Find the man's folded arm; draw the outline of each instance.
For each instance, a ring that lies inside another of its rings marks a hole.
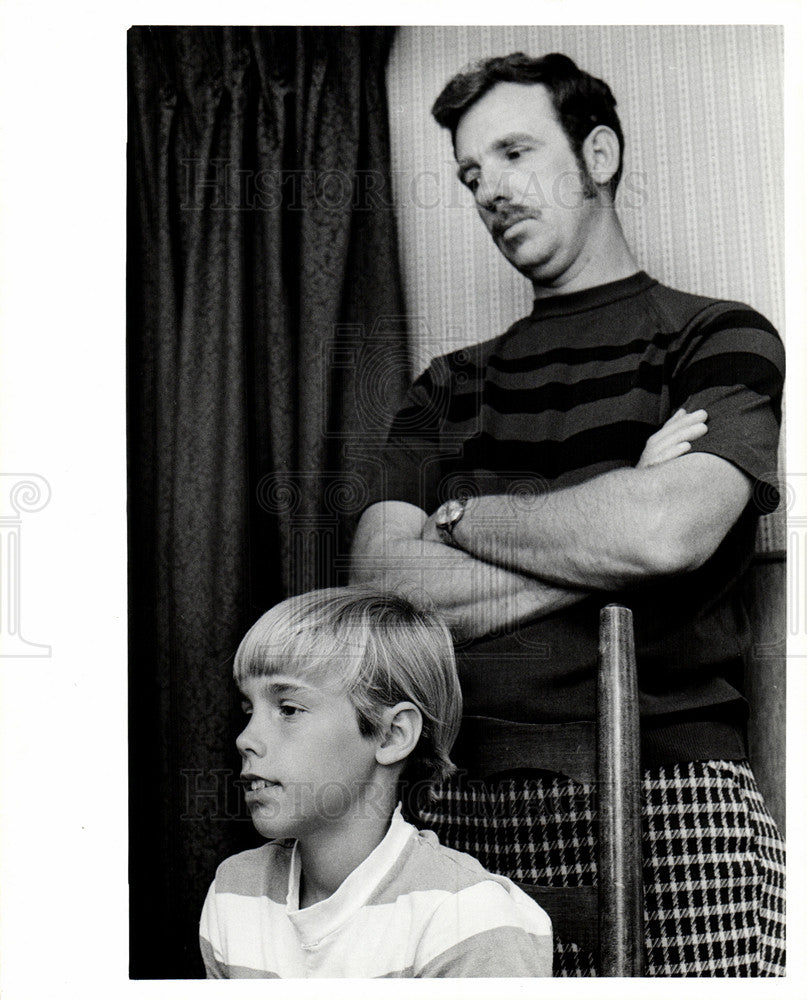
[[[512,571],[534,576],[556,586],[612,590],[634,585],[644,579],[678,574],[699,568],[714,552],[750,500],[751,478],[730,462],[710,453],[693,453],[650,468],[627,468],[610,471],[583,483],[532,497],[485,496],[473,498],[454,530],[455,542],[463,551]],[[423,525],[423,537],[433,541],[438,538],[433,515]]]
[[[368,584],[404,595],[416,605],[438,610],[459,637],[476,637],[534,616],[544,615],[578,602],[586,596],[585,590],[555,586],[446,545],[440,539],[424,540],[421,535],[428,516],[420,507],[397,501],[384,501],[373,505],[364,512],[357,528],[351,556],[351,582]]]

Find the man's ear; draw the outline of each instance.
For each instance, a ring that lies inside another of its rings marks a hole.
[[[598,186],[608,185],[620,166],[620,156],[619,141],[615,132],[609,127],[605,125],[597,125],[588,135],[584,141],[582,149],[582,154],[589,175]]]
[[[422,715],[417,706],[410,702],[401,702],[385,709],[382,718],[379,743],[376,752],[376,759],[379,764],[388,765],[397,763],[406,759],[413,751],[420,737],[422,729]]]

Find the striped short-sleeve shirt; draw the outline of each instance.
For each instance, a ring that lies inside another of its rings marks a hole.
[[[208,978],[429,977],[527,977],[552,975],[551,923],[543,910],[507,878],[489,873],[468,855],[441,846],[433,832],[418,832],[397,810],[384,840],[330,897],[304,909],[299,907],[300,859],[293,843],[272,842],[229,858],[219,867],[205,903],[200,926],[200,943]]]
[[[784,369],[783,345],[769,321],[746,305],[696,296],[669,289],[641,272],[626,279],[575,293],[536,300],[534,311],[499,337],[436,359],[413,385],[392,426],[383,465],[370,499],[412,502],[430,514],[445,500],[455,495],[534,493],[571,486],[613,469],[636,465],[647,440],[679,408],[708,411],[708,434],[692,443],[692,451],[713,453],[740,468],[753,483],[752,501],[712,558],[699,570],[615,594],[601,594],[556,614],[522,624],[516,633],[486,637],[457,650],[466,712],[528,722],[562,722],[593,717],[598,609],[612,599],[632,606],[636,623],[641,710],[644,719],[668,720],[671,713],[739,719],[743,710],[736,683],[746,639],[737,599],[740,582],[753,552],[757,516],[776,507],[777,450]],[[742,748],[727,729],[721,745],[699,748],[696,755],[738,756]]]

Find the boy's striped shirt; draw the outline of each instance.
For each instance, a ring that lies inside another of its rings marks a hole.
[[[331,897],[304,909],[299,908],[300,863],[294,844],[274,842],[229,858],[219,867],[205,903],[200,928],[201,949],[209,978],[420,977],[551,976],[552,953],[550,920],[541,908],[507,879],[488,873],[468,855],[440,846],[434,834],[419,832],[396,811],[385,839]]]

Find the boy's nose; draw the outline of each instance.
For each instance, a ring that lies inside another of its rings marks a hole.
[[[266,747],[265,742],[258,734],[254,725],[250,722],[239,735],[236,740],[236,747],[243,758],[249,754],[260,757],[264,756],[266,752]]]

